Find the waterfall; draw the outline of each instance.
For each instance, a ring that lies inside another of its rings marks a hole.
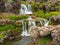
[[[20,14],[32,14],[31,7],[31,5],[29,3],[27,7],[25,4],[21,4]]]
[[[25,20],[28,20],[28,30],[27,28],[26,24],[27,25],[24,19],[22,22],[22,27],[23,31],[21,35],[24,36],[30,36],[29,31],[29,30],[32,26],[36,26],[35,22],[31,17],[31,16],[27,19]]]
[[[28,22],[28,30],[31,28],[29,27],[36,26],[36,24],[34,20],[33,20],[31,16],[29,16],[28,20],[27,18]]]
[[[30,34],[28,34],[28,32],[26,28],[26,23],[23,19],[22,24],[22,29],[23,31],[21,35],[24,36],[30,36]]]
[[[51,18],[50,16],[49,20],[45,20],[44,25],[45,26],[47,27],[51,19]]]
[[[27,5],[21,4],[21,7],[20,14],[25,14],[28,10],[26,6]]]

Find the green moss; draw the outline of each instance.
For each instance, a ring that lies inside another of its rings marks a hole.
[[[4,37],[1,33],[0,35],[0,39],[2,39]]]
[[[15,28],[11,25],[7,25],[9,24],[2,26],[0,26],[0,32],[5,31],[9,30],[7,29],[11,29]]]
[[[7,17],[12,20],[20,20],[28,18],[28,16],[24,15],[21,16],[11,15]]]
[[[44,14],[42,10],[40,10],[36,12],[35,15],[36,16],[42,18],[46,18],[47,19],[51,17],[52,16],[56,16],[60,14],[60,12],[52,12]]]

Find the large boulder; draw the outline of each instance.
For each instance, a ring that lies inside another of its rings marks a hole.
[[[30,35],[33,39],[37,39],[39,36],[38,27],[33,27],[35,26],[31,27],[29,33],[30,31]]]
[[[44,25],[43,27],[39,27],[40,36],[45,36],[49,35],[54,28],[52,27],[54,26],[50,26],[46,27]]]
[[[54,28],[53,26],[49,26],[47,27],[43,26],[41,27],[31,27],[30,30],[30,35],[33,37],[34,36],[38,37],[38,35],[41,36],[45,36],[49,35]]]
[[[50,34],[51,34],[51,33],[55,27],[54,26],[50,26],[44,27],[46,26],[38,27],[34,27],[34,26],[30,28],[30,36],[35,37],[42,36],[46,36]]]

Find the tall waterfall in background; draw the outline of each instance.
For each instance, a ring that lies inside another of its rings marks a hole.
[[[32,4],[28,4],[28,6],[24,5],[26,4],[21,4],[20,14],[32,14],[31,5]]]
[[[23,31],[21,35],[24,36],[30,36],[29,32],[29,28],[32,26],[35,26],[35,22],[34,21],[31,17],[31,16],[27,19],[25,20],[28,20],[28,28],[27,30],[26,23],[23,19],[22,23],[22,27]],[[29,3],[27,7],[25,4],[21,4],[21,7],[20,14],[32,14],[31,5]]]

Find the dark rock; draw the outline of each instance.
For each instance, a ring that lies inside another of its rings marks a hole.
[[[13,13],[15,14],[19,14],[20,12],[20,4],[21,3],[17,2],[13,4]]]
[[[4,4],[3,0],[0,0],[0,12],[4,12],[5,10],[5,2]]]
[[[56,15],[58,16],[54,16],[53,15],[52,20],[54,23],[54,25],[56,25],[60,24],[60,15]]]
[[[14,40],[15,39],[14,36],[10,36],[9,39],[10,40]]]
[[[8,40],[8,35],[5,35],[7,36],[3,36],[5,37],[2,39],[7,40]]]
[[[18,40],[22,39],[22,36],[20,35],[16,36],[15,35],[15,39],[19,39]]]
[[[5,4],[6,11],[10,13],[12,13],[13,9],[13,1],[12,0],[8,0]]]

